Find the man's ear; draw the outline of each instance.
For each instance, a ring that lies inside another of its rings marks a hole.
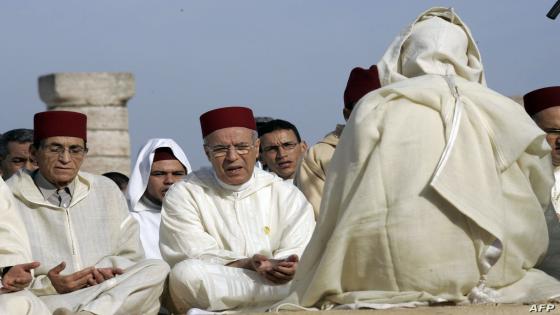
[[[37,162],[37,150],[33,144],[32,143],[29,147],[30,156],[33,161]]]
[[[343,109],[343,115],[345,120],[347,121],[349,118],[351,114],[352,110],[345,107]]]
[[[208,160],[209,161],[211,161],[210,153],[207,146],[203,146],[203,149]]]
[[[307,141],[303,141],[301,142],[302,152],[303,152],[307,151],[308,147],[307,143],[305,142]]]

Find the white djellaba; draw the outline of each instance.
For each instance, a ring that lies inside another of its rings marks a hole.
[[[303,256],[289,296],[272,307],[273,311],[308,308],[382,308],[423,305],[442,302],[469,303],[519,303],[551,299],[560,296],[560,281],[535,267],[545,256],[549,242],[548,228],[553,233],[558,232],[558,222],[550,204],[552,173],[548,147],[543,133],[518,104],[486,87],[480,54],[468,28],[451,8],[432,8],[422,14],[394,40],[378,65],[382,88],[365,95],[357,104],[343,132],[330,166],[316,230]],[[558,247],[558,238],[551,234],[551,247]],[[560,264],[547,264],[557,269]]]

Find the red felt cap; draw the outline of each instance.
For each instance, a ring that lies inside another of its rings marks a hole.
[[[45,139],[49,137],[63,136],[80,138],[87,142],[87,116],[81,113],[68,111],[47,111],[34,114],[34,140],[36,141]]]
[[[524,95],[523,100],[525,109],[530,116],[550,107],[556,106],[560,106],[560,86],[553,86],[551,87],[547,87],[535,90]]]
[[[353,109],[355,103],[359,101],[362,97],[368,93],[381,87],[381,84],[379,78],[378,70],[376,65],[372,65],[369,69],[365,69],[358,67],[354,68],[350,73],[346,88],[344,92],[344,106],[349,109]]]
[[[212,110],[205,113],[200,116],[200,120],[203,138],[215,131],[220,129],[232,127],[244,127],[249,129],[256,130],[256,125],[252,110],[250,108],[242,107],[225,107]]]
[[[178,160],[173,153],[172,149],[168,147],[159,147],[161,148],[157,148],[154,152],[154,156],[153,161],[154,162],[162,160]]]

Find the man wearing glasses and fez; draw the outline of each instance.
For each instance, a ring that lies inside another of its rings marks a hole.
[[[146,260],[140,243],[138,223],[129,215],[125,198],[118,188],[109,178],[79,171],[87,153],[87,116],[80,113],[63,111],[38,112],[34,117],[34,142],[30,153],[39,166],[38,170],[18,172],[7,182],[17,200],[19,211],[26,227],[31,247],[31,257],[40,264],[29,287],[30,291],[36,295],[57,315],[80,314],[156,314],[160,306],[159,300],[169,268],[162,260]]]
[[[167,193],[163,202],[160,235],[160,247],[163,257],[172,267],[169,282],[170,295],[174,312],[183,313],[192,308],[214,311],[237,310],[250,306],[266,305],[287,295],[289,283],[297,268],[299,258],[307,244],[315,226],[313,210],[303,194],[293,185],[272,174],[254,167],[259,151],[259,141],[252,109],[242,107],[225,107],[206,112],[200,117],[205,153],[212,166],[190,173],[183,182],[176,183]]]
[[[553,185],[551,194],[552,200],[556,213],[560,218],[560,86],[552,86],[535,90],[526,94],[523,98],[525,109],[539,127],[547,134],[546,139],[552,150],[551,153],[552,162],[554,169],[555,184]]]

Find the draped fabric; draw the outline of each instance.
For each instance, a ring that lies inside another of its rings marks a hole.
[[[131,215],[138,221],[140,228],[140,237],[146,258],[153,259],[163,259],[159,250],[159,231],[161,219],[161,206],[156,205],[146,198],[142,198],[146,190],[148,183],[155,151],[159,148],[163,147],[167,147],[171,149],[175,157],[184,165],[188,174],[192,171],[190,164],[184,152],[174,140],[162,138],[156,138],[149,140],[140,150],[129,181],[126,195]]]
[[[29,291],[27,290],[23,290],[21,291],[4,294],[0,294],[0,314],[13,315],[48,315],[52,314],[52,313],[41,300]]]
[[[138,233],[138,223],[129,215],[125,198],[110,179],[82,172],[74,180],[74,191],[70,205],[65,208],[53,205],[44,198],[33,180],[32,173],[24,170],[11,177],[8,183],[17,201],[20,214],[26,226],[30,242],[33,259],[41,262],[41,266],[37,268],[30,290],[44,301],[51,311],[62,306],[76,311],[84,310],[99,314],[156,314],[159,308],[159,299],[169,267],[160,260],[145,260]],[[63,261],[67,262],[66,267],[60,274],[67,275],[91,266],[121,268],[125,270],[124,274],[97,285],[66,294],[58,294],[47,276],[48,271]]]
[[[0,268],[22,264],[31,262],[31,252],[26,230],[25,226],[20,217],[14,197],[5,182],[0,177]],[[41,315],[50,313],[44,304],[35,296],[27,290],[22,291],[2,294],[0,292],[0,314],[4,314]]]
[[[483,303],[488,302],[517,303],[549,299],[560,295],[560,281],[533,267],[545,257],[549,241],[548,230],[558,229],[558,220],[551,216],[550,197],[552,174],[549,151],[544,134],[515,102],[485,87],[480,56],[468,29],[451,9],[435,8],[424,13],[393,42],[378,65],[383,87],[364,96],[356,106],[345,128],[331,162],[317,227],[303,257],[289,296],[271,308],[277,310],[307,307],[332,308],[338,305],[381,307],[451,301],[459,303]]]
[[[29,242],[25,226],[20,217],[15,200],[10,190],[4,181],[0,177],[0,267],[11,266],[31,262],[31,254]]]
[[[296,172],[294,180],[295,185],[301,190],[313,207],[316,218],[319,215],[320,205],[323,193],[327,170],[341,135],[344,125],[337,125],[336,129],[328,134],[316,144],[309,149],[300,163]]]
[[[242,188],[236,191],[224,184],[220,184],[212,169],[204,168],[190,174],[183,182],[176,183],[167,193],[163,203],[160,237],[160,246],[163,257],[172,267],[169,285],[171,296],[177,310],[183,312],[192,307],[216,310],[239,308],[249,305],[267,303],[281,298],[287,294],[287,287],[281,288],[263,280],[252,271],[224,266],[229,263],[258,254],[277,259],[285,258],[293,254],[301,255],[310,238],[315,225],[312,208],[303,195],[296,187],[269,173],[255,168],[253,176]]]

